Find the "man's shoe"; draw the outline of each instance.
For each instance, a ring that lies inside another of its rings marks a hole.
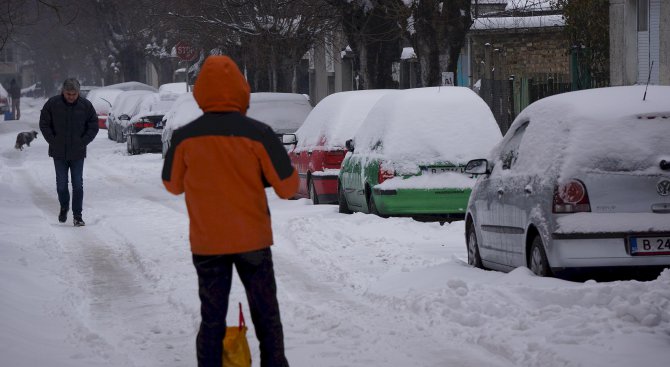
[[[68,208],[61,208],[59,214],[58,219],[60,223],[64,223],[67,219]]]
[[[81,215],[75,215],[73,218],[73,222],[75,227],[84,226],[85,226],[85,222],[83,220]]]

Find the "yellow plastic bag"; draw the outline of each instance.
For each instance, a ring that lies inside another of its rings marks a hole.
[[[242,311],[241,303],[239,303],[239,326],[227,327],[225,337],[223,341],[223,367],[251,367],[251,355],[249,345],[246,336],[247,329]]]

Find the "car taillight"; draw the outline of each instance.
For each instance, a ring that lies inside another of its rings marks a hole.
[[[395,173],[394,170],[387,168],[382,165],[380,165],[378,173],[378,183],[380,184],[386,180],[395,177]]]
[[[572,179],[564,183],[557,185],[554,190],[553,207],[553,213],[566,213],[587,212],[591,211],[588,193],[584,184],[580,180]]]
[[[152,128],[154,127],[154,123],[149,120],[145,119],[141,119],[132,125],[134,126],[134,127],[139,129],[144,128]]]
[[[329,168],[339,168],[343,160],[345,155],[345,151],[343,150],[338,150],[334,151],[326,151],[324,155],[324,164],[328,166],[336,166],[334,167],[326,167]]]

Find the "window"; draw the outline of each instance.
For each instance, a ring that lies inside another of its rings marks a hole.
[[[648,31],[648,21],[649,17],[648,15],[649,7],[648,0],[637,0],[637,28],[638,32],[644,32]]]
[[[13,62],[14,60],[13,53],[13,49],[10,47],[6,47],[2,50],[0,50],[0,62]]]
[[[502,163],[502,169],[505,170],[512,168],[518,157],[518,152],[522,138],[529,123],[530,122],[526,122],[517,129],[514,134],[507,143],[504,147],[501,152],[500,159]]]

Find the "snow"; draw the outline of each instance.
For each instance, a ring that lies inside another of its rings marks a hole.
[[[247,112],[247,116],[267,123],[274,128],[275,133],[294,133],[304,122],[306,118],[312,110],[309,100],[305,95],[293,93],[279,93],[258,92],[250,94],[250,106]]]
[[[325,149],[344,148],[346,140],[351,139],[358,129],[375,103],[383,96],[390,93],[399,93],[395,90],[363,90],[334,93],[321,100],[307,117],[304,123],[296,132],[298,142],[294,151],[299,152],[311,149],[321,145]]]
[[[418,58],[417,57],[413,47],[404,47],[401,54],[401,60],[414,59]]]
[[[2,85],[0,83],[0,97],[8,98],[8,93]]]
[[[565,25],[565,21],[562,15],[539,15],[537,16],[523,16],[501,17],[482,17],[474,19],[473,24],[470,29],[476,30],[512,29],[527,28],[556,27],[562,27]]]
[[[162,94],[170,94],[168,93],[177,94],[182,94],[187,92],[186,82],[176,82],[174,83],[167,83],[160,86],[159,87],[158,92]]]
[[[580,169],[610,171],[623,171],[654,174],[663,173],[657,163],[665,157],[670,157],[670,147],[667,143],[667,133],[670,122],[670,86],[649,86],[646,101],[642,100],[646,86],[604,88],[557,95],[543,99],[526,108],[515,120],[509,131],[514,131],[526,121],[531,121],[519,148],[518,173],[543,177],[571,177]],[[512,134],[507,134],[504,140],[492,152],[492,157],[499,157],[500,151]],[[634,142],[647,142],[640,145]]]
[[[406,218],[382,218],[360,213],[350,215],[338,214],[336,205],[312,205],[308,199],[281,201],[268,190],[275,242],[273,252],[288,358],[292,367],[367,366],[502,366],[663,367],[670,358],[670,270],[666,270],[655,281],[575,282],[535,277],[524,267],[508,273],[478,270],[467,265],[463,221],[450,224],[422,223]],[[84,217],[88,226],[79,228],[56,222],[58,209],[52,160],[47,155],[47,145],[41,136],[21,152],[13,148],[16,132],[36,129],[43,100],[22,97],[22,120],[0,123],[0,335],[0,365],[16,367],[48,365],[54,367],[106,366],[171,367],[196,365],[194,342],[199,320],[197,279],[191,260],[188,243],[188,218],[183,197],[167,194],[160,180],[162,161],[160,154],[127,155],[125,144],[116,144],[101,133],[89,146],[84,175],[85,188]],[[242,287],[235,278],[230,303],[241,301],[250,320]],[[252,326],[249,335],[254,366],[259,366],[258,344]],[[228,321],[236,325],[237,313],[230,311]]]
[[[97,114],[109,114],[112,104],[115,100],[117,96],[123,92],[123,90],[114,88],[106,88],[98,88],[94,90],[90,91],[86,97],[92,104]]]
[[[312,108],[307,97],[301,94],[285,93],[251,93],[250,102],[250,107],[247,112],[248,116],[264,122],[268,124],[278,133],[292,133],[300,127],[307,115],[311,112]],[[191,122],[203,114],[197,103],[193,97],[192,92],[188,92],[179,96],[173,106],[164,117],[166,122],[165,129],[170,132]]]
[[[466,87],[430,87],[410,89],[382,97],[371,110],[357,132],[354,138],[356,152],[371,155],[381,151],[385,159],[396,162],[411,162],[415,164],[442,162],[463,165],[468,161],[486,155],[492,147],[501,140],[502,134],[489,108],[481,98]],[[405,173],[416,173],[411,170]]]

